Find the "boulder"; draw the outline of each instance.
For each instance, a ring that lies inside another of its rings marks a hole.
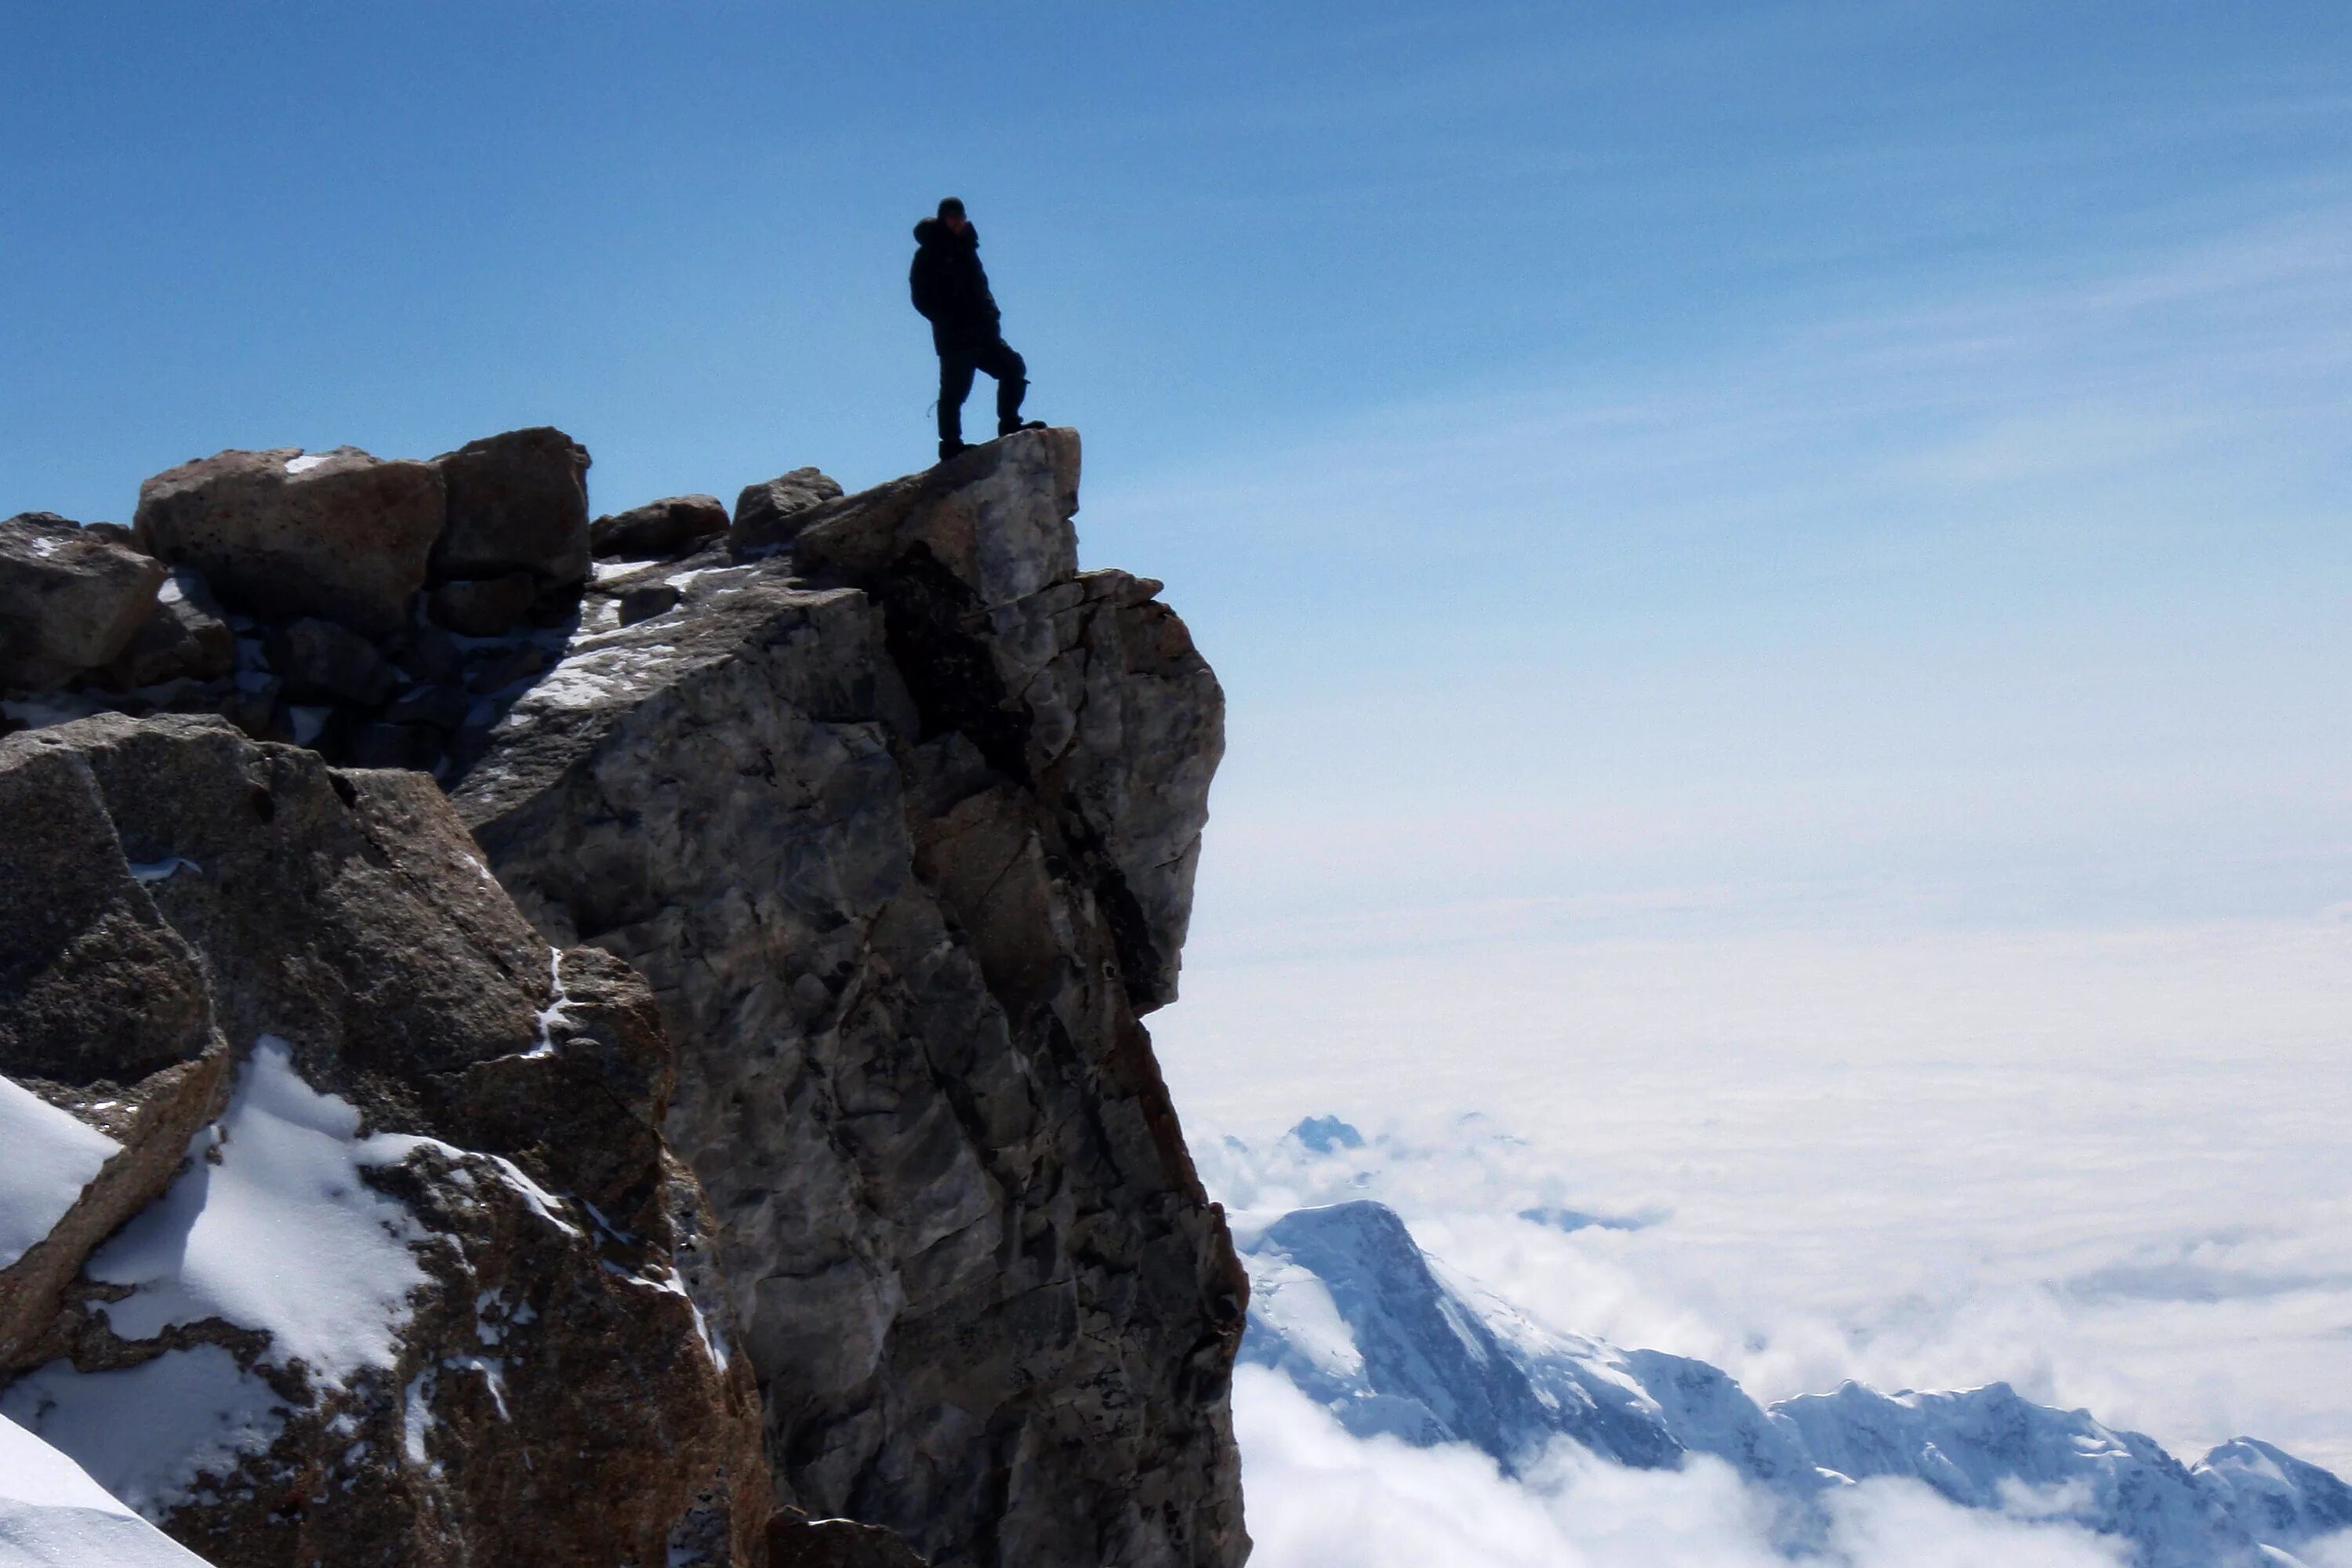
[[[716,497],[698,494],[665,499],[595,520],[590,530],[591,548],[595,558],[625,560],[663,559],[681,554],[727,531],[730,521],[726,508]]]
[[[660,619],[585,636],[500,719],[452,795],[518,906],[551,941],[604,947],[646,974],[680,1054],[679,1089],[664,1128],[711,1194],[731,1297],[761,1384],[778,1500],[895,1531],[931,1563],[1231,1567],[1246,1554],[1227,1389],[1247,1293],[1221,1215],[1201,1189],[1138,1010],[1167,990],[1188,907],[1190,875],[1139,893],[1128,868],[1194,853],[1221,733],[1222,696],[1178,622],[1137,578],[1075,576],[1076,436],[1020,436],[919,478],[811,508],[797,548],[695,572]],[[1162,774],[1183,782],[1152,811],[1134,807]],[[1097,729],[1057,713],[1079,700],[1107,709]]]
[[[739,495],[730,536],[730,545],[741,552],[773,549],[789,543],[798,526],[797,520],[815,507],[844,495],[839,483],[811,466],[745,488]]]
[[[37,690],[108,663],[121,654],[153,611],[165,570],[160,562],[96,536],[55,513],[25,513],[0,522],[0,688]]]
[[[334,622],[306,617],[287,625],[273,641],[270,657],[271,667],[283,682],[284,698],[291,703],[343,702],[371,707],[382,704],[390,697],[399,679],[393,667],[372,643]]]
[[[461,636],[495,638],[512,631],[524,620],[539,598],[541,587],[536,576],[525,570],[493,578],[449,581],[433,588],[428,601],[435,624]]]
[[[110,521],[94,521],[81,524],[87,533],[106,542],[136,549],[136,539],[134,531],[127,525]]]
[[[252,742],[215,720],[101,717],[0,740],[0,1118],[43,1139],[49,1191],[0,1185],[0,1214],[40,1230],[38,1278],[13,1280],[0,1413],[68,1456],[100,1484],[222,1568],[369,1563],[742,1563],[761,1562],[769,1514],[755,1394],[732,1331],[701,1192],[660,1141],[673,1059],[643,981],[601,951],[551,952],[516,914],[432,782],[415,773],[333,771],[311,752]]]
[[[108,668],[109,681],[119,689],[148,687],[177,679],[212,680],[229,673],[235,666],[235,634],[200,575],[184,568],[173,572],[157,591],[157,607]]]
[[[336,622],[369,637],[389,637],[405,625],[409,599],[425,584],[426,561],[444,521],[442,473],[432,465],[408,460],[381,460],[348,446],[325,454],[304,455],[299,448],[226,452],[168,471],[143,483],[134,528],[142,549],[165,562],[194,567],[227,607],[275,623],[313,616]]]
[[[1076,510],[1081,447],[1076,431],[1062,428],[1021,433],[974,447],[929,470],[805,510],[790,519],[790,545],[800,572],[817,581],[873,581],[882,574],[945,573],[978,609],[996,608],[1076,575],[1076,541],[1071,521]],[[740,525],[730,543],[742,554],[764,549],[772,542],[743,538]]]
[[[446,485],[446,525],[431,556],[433,582],[492,578],[526,571],[552,594],[575,588],[588,578],[591,567],[585,474],[592,461],[586,450],[562,431],[550,427],[533,427],[478,439],[433,460]]]

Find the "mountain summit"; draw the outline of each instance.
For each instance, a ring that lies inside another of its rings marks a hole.
[[[903,1563],[1234,1568],[1247,1552],[1227,1397],[1247,1280],[1195,1173],[1141,1017],[1174,997],[1223,711],[1217,680],[1150,580],[1076,565],[1077,434],[1028,430],[859,495],[807,468],[745,488],[733,513],[698,495],[591,521],[585,450],[544,427],[488,438],[426,462],[288,448],[220,454],[148,481],[131,530],[25,517],[0,524],[1,712],[0,947],[0,1411],[214,1563]]]

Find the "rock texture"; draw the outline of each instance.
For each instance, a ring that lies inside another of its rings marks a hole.
[[[35,687],[51,684],[107,663],[121,653],[152,612],[165,569],[151,559],[90,534],[55,513],[26,513],[0,521],[0,686]]]
[[[0,710],[0,731],[104,711],[219,713],[257,739],[297,742],[338,763],[448,773],[452,759],[472,756],[512,695],[554,663],[574,624],[589,574],[584,450],[557,429],[539,427],[487,437],[428,462],[381,461],[352,447],[308,456],[293,448],[219,454],[147,481],[135,531],[37,518],[0,526],[0,605],[19,610],[0,626],[26,657],[0,656],[0,698],[27,702],[30,712]],[[15,563],[8,542],[17,533],[26,542]]]
[[[1223,716],[1218,683],[1150,580],[1077,569],[1076,433],[1027,431],[857,496],[810,468],[746,489],[730,522],[711,497],[684,497],[588,524],[584,451],[546,427],[480,440],[425,464],[359,453],[229,452],[148,481],[131,552],[92,534],[70,542],[172,581],[163,606],[51,687],[1,691],[0,808],[0,1132],[44,1154],[0,1173],[0,1409],[219,1564],[577,1563],[1227,1568],[1247,1555],[1227,1396],[1248,1285],[1192,1168],[1140,1016],[1172,999]]]
[[[726,508],[712,495],[691,495],[667,499],[595,520],[590,530],[592,551],[598,559],[642,560],[665,558],[681,554],[726,531],[730,522]]]
[[[662,572],[681,600],[631,626],[598,620],[499,722],[454,797],[517,903],[552,941],[604,947],[646,973],[681,1054],[680,1089],[665,1129],[712,1196],[734,1305],[765,1402],[769,1454],[781,1501],[897,1530],[937,1564],[1231,1564],[1246,1553],[1226,1394],[1247,1291],[1222,1222],[1196,1179],[1138,1013],[1171,997],[1211,774],[1222,744],[1222,696],[1176,619],[1133,577],[1076,572],[1076,436],[1048,430],[990,444],[915,479],[795,508],[787,548],[771,525]]]
[[[441,471],[431,464],[380,459],[347,446],[326,454],[307,457],[297,448],[226,452],[169,470],[142,484],[133,528],[140,548],[165,563],[196,568],[224,604],[276,623],[310,616],[335,622],[372,637],[391,635],[405,626],[409,598],[425,584],[426,560],[442,531],[446,502]]]
[[[27,1089],[119,1147],[41,1242],[0,1276],[0,1409],[215,1564],[760,1563],[770,1509],[749,1368],[731,1352],[700,1191],[660,1141],[674,1066],[649,995],[628,968],[593,948],[552,954],[499,891],[442,795],[421,774],[335,772],[310,752],[254,743],[217,720],[101,717],[0,740],[0,1071],[20,1110]]]
[[[766,548],[788,543],[797,517],[816,506],[843,495],[840,484],[813,467],[804,467],[744,489],[739,495],[732,521],[731,541],[739,550]]]
[[[435,460],[446,488],[446,521],[433,549],[430,565],[434,582],[490,579],[525,572],[551,589],[574,588],[590,574],[586,472],[592,462],[586,450],[560,430],[543,426],[509,432],[472,442]]]
[[[143,623],[106,672],[108,685],[121,689],[149,687],[183,679],[207,681],[230,674],[235,665],[235,633],[200,575],[184,570],[172,574],[158,588],[155,612]]]

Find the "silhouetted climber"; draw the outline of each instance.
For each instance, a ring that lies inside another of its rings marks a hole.
[[[1003,340],[1000,313],[977,253],[978,238],[959,197],[940,201],[936,216],[919,221],[913,230],[919,247],[910,267],[909,284],[914,307],[930,322],[940,370],[938,418],[941,460],[967,449],[961,436],[961,411],[977,370],[997,380],[998,436],[1026,428],[1045,428],[1041,421],[1023,422],[1019,412],[1027,387],[1024,360]]]

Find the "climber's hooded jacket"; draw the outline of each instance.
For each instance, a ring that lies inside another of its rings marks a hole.
[[[968,224],[961,236],[938,217],[926,217],[912,231],[919,247],[910,267],[909,286],[914,308],[932,324],[935,349],[941,353],[973,351],[998,339],[1001,318],[977,253],[977,229]]]

